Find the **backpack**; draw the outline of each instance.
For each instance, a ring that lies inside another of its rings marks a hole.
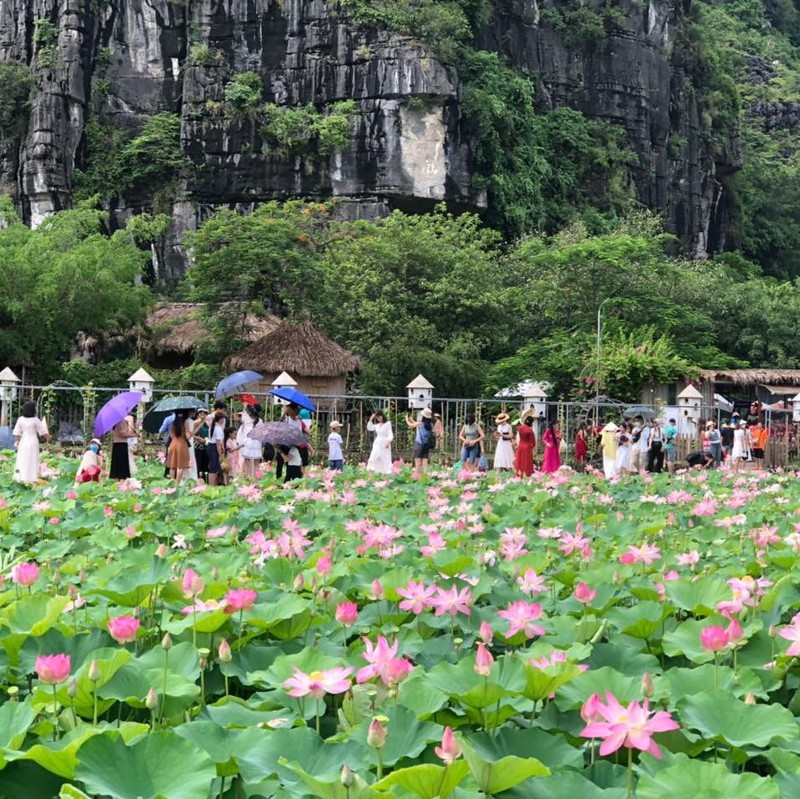
[[[634,432],[631,439],[633,443],[636,443],[640,440],[642,431],[641,428]]]

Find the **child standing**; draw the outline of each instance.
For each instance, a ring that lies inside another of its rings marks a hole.
[[[225,483],[229,485],[234,474],[238,474],[241,470],[241,464],[240,445],[237,443],[235,427],[230,426],[225,428],[224,437],[225,461],[227,461],[227,469],[224,463],[222,464],[225,477]]]
[[[342,426],[341,422],[333,420],[330,424],[331,432],[328,438],[328,465],[330,470],[343,471],[344,461],[342,448],[343,440],[339,432]]]

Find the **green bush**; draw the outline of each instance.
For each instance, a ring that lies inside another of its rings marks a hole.
[[[261,102],[263,94],[263,83],[261,77],[253,72],[243,72],[236,75],[225,87],[225,101],[234,113],[247,114],[255,112]]]
[[[22,135],[25,129],[27,120],[27,111],[30,103],[34,85],[33,78],[29,68],[21,63],[9,61],[0,63],[0,132],[4,137],[16,138]]]
[[[306,155],[313,152],[325,155],[341,150],[347,143],[350,137],[351,119],[357,109],[354,101],[349,100],[332,104],[325,114],[321,114],[312,104],[294,108],[269,104],[264,107],[265,121],[261,128],[261,134],[264,138],[266,149],[275,152],[284,157]]]

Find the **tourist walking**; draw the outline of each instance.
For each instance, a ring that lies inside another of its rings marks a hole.
[[[560,436],[554,422],[550,421],[541,438],[544,446],[544,454],[541,469],[543,473],[555,473],[561,468],[560,447]]]
[[[204,409],[198,409],[194,424],[193,441],[198,481],[207,481],[208,477],[208,466],[207,443],[208,430],[207,419],[207,411]]]
[[[425,471],[427,467],[431,449],[434,440],[433,435],[433,415],[430,408],[426,408],[421,411],[420,420],[414,420],[410,414],[406,414],[406,423],[408,427],[415,430],[414,449],[414,467],[419,471]]]
[[[17,450],[14,474],[14,479],[19,482],[29,484],[35,483],[39,479],[40,473],[40,439],[49,440],[49,432],[46,422],[36,416],[36,404],[30,400],[24,404],[21,411],[21,415],[17,420],[13,430]]]
[[[205,419],[208,425],[208,433],[206,444],[208,479],[209,485],[218,485],[223,483],[221,463],[224,458],[224,434],[226,417],[220,410],[216,410]]]
[[[167,462],[170,472],[170,478],[175,480],[179,485],[185,473],[189,468],[190,463],[188,438],[191,434],[190,429],[186,424],[186,416],[184,412],[178,411],[172,424],[169,429],[170,441],[167,458]]]
[[[733,444],[731,454],[731,465],[734,472],[738,472],[741,462],[747,459],[748,453],[748,446],[746,425],[747,423],[742,419],[734,430],[733,437]]]
[[[459,439],[462,443],[462,448],[461,459],[463,471],[473,471],[477,468],[478,462],[482,453],[483,442],[485,438],[485,434],[480,424],[476,421],[476,417],[474,413],[469,413],[466,417],[465,422],[460,431]]]
[[[513,441],[514,435],[513,430],[509,422],[510,416],[506,413],[502,412],[495,419],[496,429],[494,436],[497,441],[493,464],[495,470],[499,471],[506,470],[513,470],[515,455]]]
[[[256,478],[258,468],[263,456],[263,447],[261,442],[248,436],[261,419],[260,414],[261,410],[258,405],[246,405],[242,417],[242,423],[237,432],[236,439],[239,454],[242,460],[241,468],[245,476],[252,479]]]
[[[341,422],[335,420],[330,423],[331,432],[328,437],[328,468],[333,471],[343,471],[344,466],[343,441],[340,431],[342,426]]]
[[[603,457],[603,469],[605,477],[609,479],[617,475],[616,464],[616,459],[618,446],[617,439],[617,434],[620,428],[615,424],[609,421],[602,430],[600,445]]]
[[[534,417],[532,409],[525,409],[521,415],[521,422],[517,431],[517,447],[515,457],[515,474],[519,477],[532,476],[534,469],[533,453],[536,445],[536,438],[533,427],[534,423]]]
[[[588,460],[588,453],[589,451],[588,444],[587,423],[581,422],[576,433],[575,442],[575,459],[580,470],[583,470]]]
[[[752,456],[756,462],[757,468],[762,469],[764,466],[765,453],[769,436],[769,430],[759,422],[758,422],[751,428]]]
[[[722,440],[720,431],[717,429],[714,421],[708,421],[706,427],[709,443],[709,450],[713,460],[714,468],[720,468],[722,457]]]
[[[381,474],[392,474],[392,456],[391,447],[393,439],[392,426],[382,411],[377,411],[372,414],[367,424],[367,430],[376,434],[366,468],[369,472]]]
[[[649,444],[646,467],[647,471],[653,473],[662,473],[664,464],[664,449],[663,432],[661,427],[657,420],[653,420],[650,427]]]
[[[676,439],[678,432],[675,418],[668,419],[668,424],[664,425],[662,429],[662,448],[666,462],[667,472],[670,473],[674,470],[677,459],[677,444]]]
[[[136,432],[125,418],[124,419],[112,428],[112,446],[109,476],[112,479],[122,480],[131,478],[129,451],[128,439],[136,436]]]

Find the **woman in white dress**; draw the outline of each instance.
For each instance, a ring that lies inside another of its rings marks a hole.
[[[199,426],[196,420],[196,414],[193,410],[187,416],[184,423],[185,433],[187,437],[189,450],[189,467],[184,475],[188,478],[199,482],[198,468],[195,450],[194,431]]]
[[[36,406],[34,402],[28,402],[23,405],[20,418],[16,422],[13,432],[17,447],[17,452],[14,477],[18,482],[31,484],[36,482],[39,478],[40,454],[40,438],[49,439],[49,431],[45,421],[36,417]]]
[[[514,465],[513,431],[509,421],[510,416],[506,413],[501,413],[495,418],[496,430],[494,436],[497,441],[493,464],[495,470],[512,470]]]
[[[242,417],[242,423],[237,431],[236,440],[239,446],[242,459],[242,468],[244,475],[255,480],[258,466],[262,460],[263,450],[261,442],[248,436],[260,419],[260,410],[259,406],[246,405]]]
[[[623,423],[616,434],[617,446],[617,452],[615,460],[615,472],[620,475],[629,473],[631,445],[631,436],[627,424]]]
[[[391,424],[382,411],[374,412],[367,424],[367,430],[375,433],[375,438],[370,456],[366,467],[368,471],[381,474],[392,474],[392,462],[391,443],[393,439],[393,433]]]
[[[742,420],[734,430],[733,439],[733,444],[731,454],[731,463],[734,471],[737,473],[740,463],[747,458],[748,444],[748,435],[746,427],[746,421]]]

